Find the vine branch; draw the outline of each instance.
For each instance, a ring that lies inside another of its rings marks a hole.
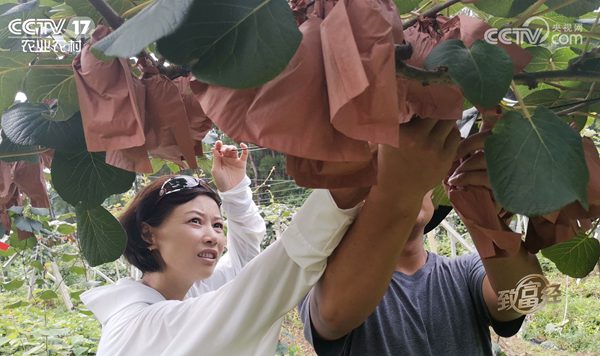
[[[89,0],[90,4],[98,11],[107,22],[111,28],[116,29],[121,26],[125,21],[113,10],[111,6],[107,4],[104,0]]]
[[[556,81],[578,80],[584,82],[591,82],[600,81],[600,72],[565,69],[567,70],[544,71],[529,73],[518,73],[514,75],[513,79],[516,83],[528,85],[531,89],[537,87],[538,82],[547,80]],[[420,81],[423,85],[436,84],[444,84],[446,85],[454,83],[447,72],[443,67],[437,70],[427,70],[408,65],[400,60],[396,60],[396,73],[409,79]]]
[[[526,106],[525,106],[523,98],[519,92],[517,88],[514,79],[511,83],[512,92],[513,91],[521,109],[522,110],[525,117],[530,121],[532,120],[531,114]]]
[[[436,14],[441,11],[457,3],[461,2],[461,0],[450,0],[446,2],[435,6],[430,9],[422,14],[421,17],[435,17]],[[405,22],[403,22],[403,28],[405,29],[415,24],[418,18],[418,16],[416,17],[411,19]]]

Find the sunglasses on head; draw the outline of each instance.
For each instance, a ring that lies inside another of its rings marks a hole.
[[[165,196],[170,194],[189,189],[192,189],[197,187],[201,187],[211,192],[215,192],[204,180],[196,178],[191,176],[183,175],[178,175],[180,176],[175,176],[168,179],[164,182],[159,191],[159,198],[157,202]]]

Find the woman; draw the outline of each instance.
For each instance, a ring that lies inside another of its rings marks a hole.
[[[100,287],[82,294],[81,299],[100,321],[103,328],[97,354],[114,355],[274,355],[281,317],[298,303],[322,274],[328,257],[337,245],[360,208],[342,209],[354,206],[364,195],[364,190],[314,191],[279,240],[241,269],[258,251],[257,243],[264,234],[264,224],[246,195],[248,182],[245,176],[246,146],[242,146],[242,156],[238,157],[236,150],[218,143],[214,150],[213,175],[223,201],[224,210],[230,215],[230,230],[240,228],[243,235],[251,238],[230,240],[230,251],[219,264],[226,242],[219,196],[202,182],[189,177],[177,176],[155,181],[137,195],[120,219],[129,236],[125,257],[143,272],[142,280],[123,279],[114,285]],[[239,224],[232,224],[232,213]]]

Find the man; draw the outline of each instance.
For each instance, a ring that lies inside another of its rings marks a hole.
[[[490,325],[502,336],[513,335],[519,329],[524,317],[512,310],[499,311],[497,291],[514,288],[523,275],[542,272],[536,259],[521,247],[518,253],[505,257],[488,258],[481,261],[477,255],[467,255],[451,260],[425,251],[423,244],[423,229],[434,213],[429,191],[444,179],[457,153],[458,134],[453,122],[439,122],[427,119],[418,119],[400,126],[400,149],[379,145],[379,183],[371,188],[361,214],[330,258],[325,274],[300,305],[300,313],[305,325],[305,335],[319,355],[432,355],[447,354],[484,355],[491,354]],[[479,188],[489,186],[482,150],[486,132],[464,140],[459,146],[457,156],[466,158],[450,178],[448,183],[458,189]],[[494,206],[490,195],[488,202],[459,199],[460,194],[450,194],[456,209],[465,219],[461,207],[469,205]],[[482,236],[473,236],[479,230],[467,225],[479,249]],[[411,147],[410,152],[402,147]]]

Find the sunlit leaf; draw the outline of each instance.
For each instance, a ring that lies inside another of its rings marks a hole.
[[[395,0],[395,3],[399,13],[404,14],[416,9],[416,8],[419,4],[422,1],[418,0]]]
[[[536,1],[534,0],[505,0],[501,1],[497,0],[480,0],[474,2],[476,7],[484,11],[489,14],[500,17],[513,17],[520,14],[524,11]]]
[[[597,0],[577,0],[568,5],[559,8],[555,10],[558,13],[570,17],[577,17],[592,11],[600,7],[600,6]],[[565,0],[547,0],[546,5],[551,8],[554,8],[565,3]]]

